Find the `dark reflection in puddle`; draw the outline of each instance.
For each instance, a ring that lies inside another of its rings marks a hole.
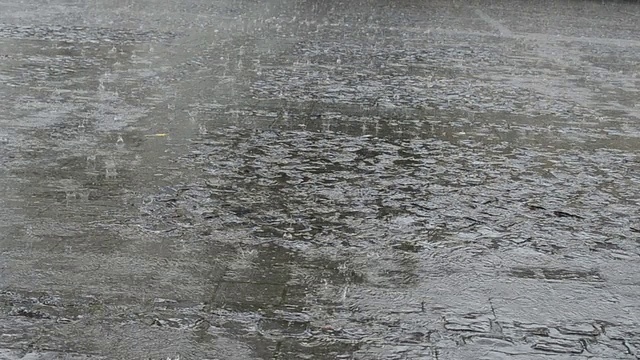
[[[8,99],[0,104],[0,165],[8,176],[0,178],[6,190],[1,200],[0,307],[7,316],[0,324],[0,349],[26,349],[30,352],[109,354],[116,358],[298,358],[471,358],[482,352],[490,357],[584,354],[622,358],[636,353],[633,306],[637,252],[638,147],[633,66],[637,44],[631,41],[611,45],[587,39],[536,35],[521,27],[539,20],[540,10],[519,3],[517,11],[502,3],[480,8],[446,2],[417,5],[406,2],[370,1],[254,4],[250,1],[111,4],[4,4],[0,26],[2,91]],[[568,26],[587,33],[612,27],[599,17],[581,28],[573,17]],[[547,25],[568,23],[554,14],[541,14]],[[514,22],[522,12],[528,21]]]
[[[509,275],[521,278],[557,280],[570,280],[590,282],[603,282],[604,280],[601,275],[597,270],[591,270],[585,271],[581,270],[561,269],[550,269],[544,268],[540,269],[532,268],[512,268]]]

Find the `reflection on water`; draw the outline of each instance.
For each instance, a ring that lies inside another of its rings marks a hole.
[[[529,34],[495,33],[491,16],[502,13],[502,5],[481,11],[459,4],[355,3],[263,4],[188,1],[179,3],[64,3],[26,4],[22,13],[0,11],[0,90],[6,101],[0,102],[0,204],[0,301],[7,316],[0,323],[0,347],[57,355],[68,352],[123,358],[338,358],[466,358],[460,352],[478,348],[530,355],[584,353],[630,355],[633,344],[628,324],[617,323],[623,312],[633,324],[634,295],[609,286],[635,287],[639,195],[638,134],[630,68],[616,58],[631,61],[637,52],[632,42],[593,45],[566,33],[562,43]],[[526,6],[521,11],[539,14],[540,10]]]

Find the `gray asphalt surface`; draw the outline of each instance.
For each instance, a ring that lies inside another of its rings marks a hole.
[[[0,359],[640,359],[640,183],[639,136],[640,7],[634,2],[548,1],[435,2],[401,1],[298,2],[292,1],[32,1],[0,3],[0,96],[0,272]]]

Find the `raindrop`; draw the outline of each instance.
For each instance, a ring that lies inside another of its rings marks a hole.
[[[89,200],[90,190],[86,189],[84,189],[78,193],[78,198],[82,201],[87,201]]]
[[[76,199],[76,195],[75,191],[67,191],[66,190],[65,195],[67,206],[69,202],[74,200]]]
[[[196,113],[188,110],[186,111],[188,115],[191,122],[195,122],[196,121],[195,117]]]
[[[117,146],[122,147],[124,146],[124,140],[122,136],[120,135],[118,135],[118,140],[117,138],[116,144]]]
[[[116,167],[115,160],[111,159],[105,161],[105,175],[106,179],[115,179],[117,176],[117,172]]]
[[[91,155],[87,155],[86,159],[87,165],[87,167],[95,168],[96,156],[95,154],[89,154]]]

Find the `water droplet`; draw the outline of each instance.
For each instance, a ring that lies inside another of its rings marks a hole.
[[[110,159],[105,161],[105,175],[106,179],[115,179],[117,176],[116,164],[114,160]]]
[[[75,200],[76,198],[76,192],[74,191],[66,191],[65,194],[66,199],[67,203],[70,201]]]
[[[118,138],[116,142],[116,145],[121,147],[124,146],[124,140],[122,136],[120,135],[118,135]]]

